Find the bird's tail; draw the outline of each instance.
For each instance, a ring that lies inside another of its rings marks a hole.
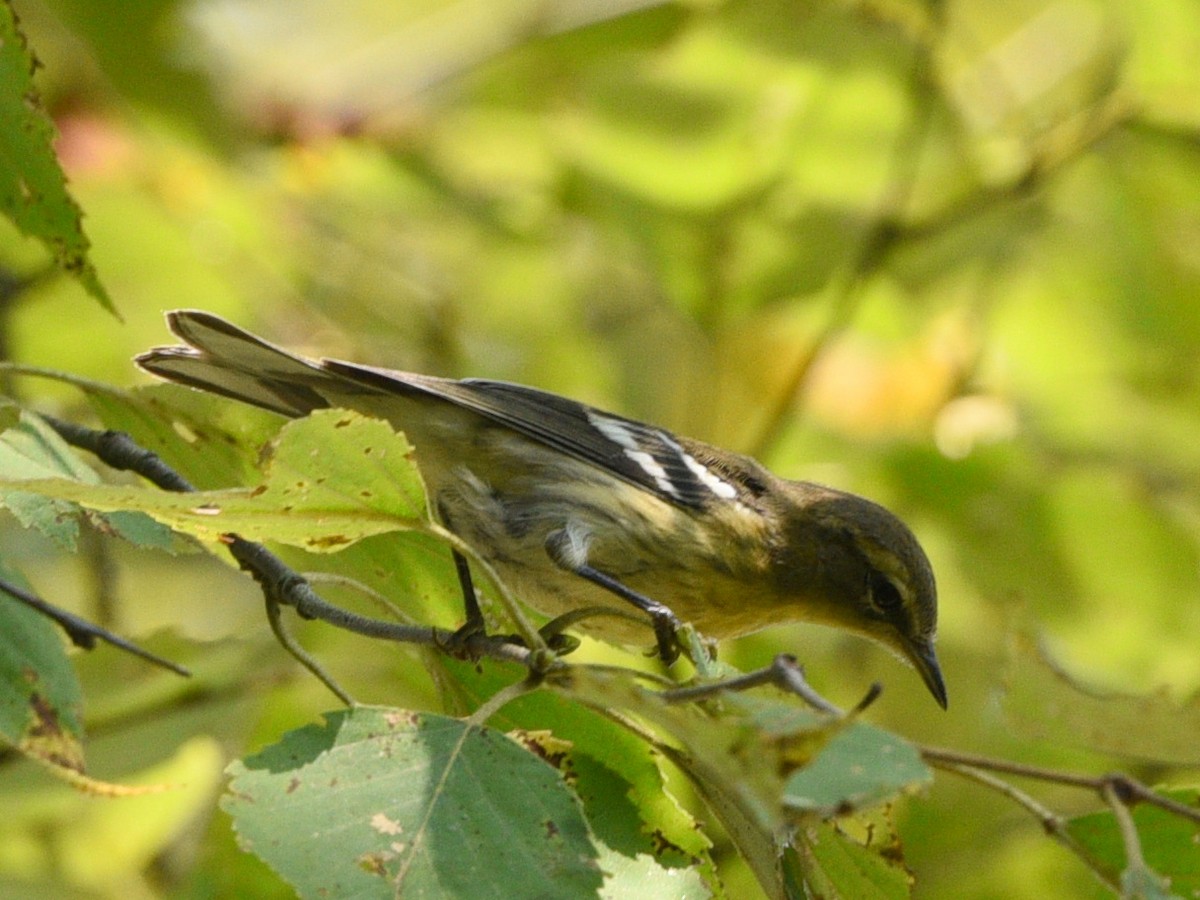
[[[304,416],[313,410],[337,404],[334,397],[364,390],[344,378],[275,346],[213,314],[192,310],[178,310],[167,313],[168,328],[188,345],[153,348],[135,359],[142,369],[165,379],[239,400],[292,417]]]

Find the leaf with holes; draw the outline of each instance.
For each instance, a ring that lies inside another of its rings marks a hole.
[[[223,806],[232,815],[242,846],[267,862],[305,897],[383,897],[402,896],[504,898],[595,895],[602,883],[598,852],[576,799],[553,766],[505,735],[449,717],[391,709],[361,707],[328,715],[325,724],[294,731],[264,751],[231,766],[232,781]]]
[[[140,511],[175,530],[211,542],[232,531],[249,540],[274,540],[316,552],[333,552],[371,535],[428,527],[428,516],[424,488],[407,441],[384,422],[345,411],[323,409],[304,419],[287,423],[271,446],[264,484],[254,489],[176,493],[135,485],[99,485],[61,479],[6,478],[0,469],[0,489],[16,490],[55,500],[69,500],[94,511]]]

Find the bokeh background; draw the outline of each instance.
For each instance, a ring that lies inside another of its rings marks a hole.
[[[41,69],[36,76],[104,283],[125,319],[119,322],[49,267],[43,249],[0,221],[0,345],[7,357],[124,386],[144,382],[129,357],[166,339],[163,309],[208,308],[298,350],[447,375],[494,377],[530,383],[754,455],[781,475],[822,481],[874,497],[903,515],[931,553],[942,593],[940,643],[952,708],[941,714],[912,674],[874,646],[814,628],[782,627],[723,649],[746,668],[790,649],[827,696],[850,705],[874,679],[887,686],[871,717],[916,740],[1097,773],[1122,766],[1151,781],[1196,782],[1200,716],[1200,340],[1200,7],[1188,0],[867,0],[638,2],[634,0],[352,0],[157,0],[133,4],[14,1]],[[227,819],[213,808],[223,762],[336,705],[271,643],[253,584],[214,559],[160,557],[96,538],[71,557],[5,519],[3,541],[44,596],[186,658],[200,673],[188,687],[102,651],[81,659],[94,774],[115,779],[156,766],[183,766],[211,789],[130,831],[128,812],[49,788],[27,764],[0,763],[0,798],[15,813],[0,825],[0,873],[58,896],[288,896],[264,866],[236,851]],[[930,792],[895,809],[919,898],[1102,896],[1094,879],[1013,805],[942,774]],[[363,699],[400,705],[434,702],[412,654],[307,626],[304,640]],[[22,380],[16,390],[59,416],[88,416],[71,391]],[[1096,808],[1095,798],[1044,789],[1038,795],[1064,813]],[[734,897],[752,889],[735,866],[726,873]]]

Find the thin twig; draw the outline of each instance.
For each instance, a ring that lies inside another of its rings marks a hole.
[[[479,706],[470,716],[467,721],[473,725],[482,726],[503,707],[514,700],[529,693],[537,688],[542,680],[540,676],[531,674],[529,678],[510,684],[499,690]]]
[[[221,539],[237,562],[260,583],[269,606],[292,606],[302,618],[320,620],[339,628],[367,636],[404,643],[443,648],[454,643],[456,638],[453,632],[431,627],[396,623],[362,616],[331,604],[319,597],[306,580],[265,547],[234,534],[226,534]],[[46,416],[46,421],[68,443],[94,453],[111,468],[135,472],[162,489],[179,493],[195,492],[194,486],[170,467],[156,454],[140,446],[126,433],[115,431],[100,431]],[[465,653],[478,658],[484,657],[518,663],[528,668],[544,668],[541,658],[525,647],[506,640],[480,635],[460,642]],[[349,697],[316,662],[283,631],[276,612],[268,611],[268,618],[282,645],[307,669],[312,672],[344,702],[351,702]]]
[[[306,571],[301,575],[309,584],[337,586],[357,593],[370,600],[397,620],[406,624],[416,624],[415,620],[386,596],[367,585],[357,580],[341,574],[315,571]]]
[[[923,758],[932,765],[964,765],[979,769],[999,772],[1072,786],[1100,790],[1105,779],[1094,776],[1087,776],[1038,766],[947,749],[928,746],[923,746],[919,748]]]
[[[157,454],[140,446],[127,433],[110,430],[100,431],[42,414],[41,418],[69,444],[91,452],[112,468],[136,473],[164,490],[181,493],[195,492],[196,488],[172,468]]]
[[[1200,825],[1200,809],[1186,805],[1158,793],[1141,782],[1123,773],[1109,773],[1098,776],[1091,776],[936,747],[922,746],[919,750],[927,763],[945,769],[953,765],[964,765],[976,768],[1091,790],[1103,797],[1110,788],[1127,806],[1143,801]]]
[[[51,604],[4,579],[0,579],[0,590],[52,620],[62,628],[74,645],[86,650],[93,649],[96,641],[100,640],[147,661],[186,677],[190,677],[190,671],[185,667],[159,656],[108,630]]]
[[[1122,890],[1121,880],[1114,880],[1069,833],[1060,817],[1014,786],[988,773],[986,769],[1041,781],[1096,791],[1108,806],[1114,818],[1124,847],[1126,860],[1125,874],[1136,873],[1143,878],[1159,879],[1146,864],[1139,833],[1131,812],[1131,805],[1140,802],[1150,803],[1188,820],[1200,823],[1200,811],[1158,794],[1140,782],[1122,773],[1111,773],[1100,776],[1082,776],[1075,773],[995,759],[938,748],[921,748],[922,757],[931,765],[972,779],[993,789],[1017,803],[1038,818],[1047,834],[1071,851],[1104,883],[1115,890]]]
[[[946,771],[962,776],[992,789],[1011,800],[1023,808],[1039,821],[1045,833],[1076,856],[1107,886],[1119,890],[1119,885],[1103,872],[1096,868],[1093,861],[1082,846],[1071,836],[1062,817],[1043,805],[1030,795],[1007,782],[973,766],[942,762],[939,767]]]
[[[1120,773],[1114,773],[1105,777],[1116,787],[1127,804],[1131,806],[1138,802],[1144,802],[1176,815],[1190,820],[1200,825],[1200,809],[1187,805],[1158,793],[1141,782],[1131,779]]]
[[[838,707],[826,700],[809,685],[805,677],[803,666],[791,654],[778,654],[770,665],[740,676],[678,688],[661,692],[662,698],[671,703],[688,702],[709,697],[728,691],[742,691],[767,684],[771,684],[797,696],[819,712],[841,718],[847,714]],[[851,712],[861,711],[878,697],[881,687],[876,683]]]
[[[264,606],[269,625],[278,642],[287,652],[321,682],[347,706],[354,706],[355,702],[349,693],[344,690],[336,680],[319,661],[305,650],[286,628],[282,620],[281,605],[270,598],[265,598]]]

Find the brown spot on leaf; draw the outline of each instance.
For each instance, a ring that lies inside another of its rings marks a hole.
[[[654,829],[650,834],[650,838],[654,853],[657,858],[667,853],[677,853],[686,857],[689,855],[679,846],[667,838],[665,834],[659,829]]]
[[[384,717],[384,721],[390,728],[394,729],[403,726],[415,727],[419,722],[419,716],[416,712],[409,710],[389,710]]]
[[[309,547],[324,548],[336,547],[351,543],[352,539],[348,537],[340,535],[329,535],[310,539],[306,542]]]
[[[32,691],[29,698],[31,719],[19,744],[21,751],[31,757],[45,761],[62,768],[82,773],[85,769],[75,738],[62,727],[57,708],[38,691]]]
[[[388,855],[380,852],[371,852],[359,856],[356,861],[359,867],[368,873],[374,875],[381,877],[387,877],[386,863],[388,859]]]
[[[516,740],[527,749],[557,769],[565,769],[568,758],[567,753],[569,746],[565,741],[554,739],[549,731],[537,731],[517,730],[510,733],[510,737]]]
[[[34,721],[26,731],[29,736],[40,738],[53,737],[57,738],[62,737],[62,730],[56,709],[41,694],[36,691],[30,694],[29,704],[33,714]]]

